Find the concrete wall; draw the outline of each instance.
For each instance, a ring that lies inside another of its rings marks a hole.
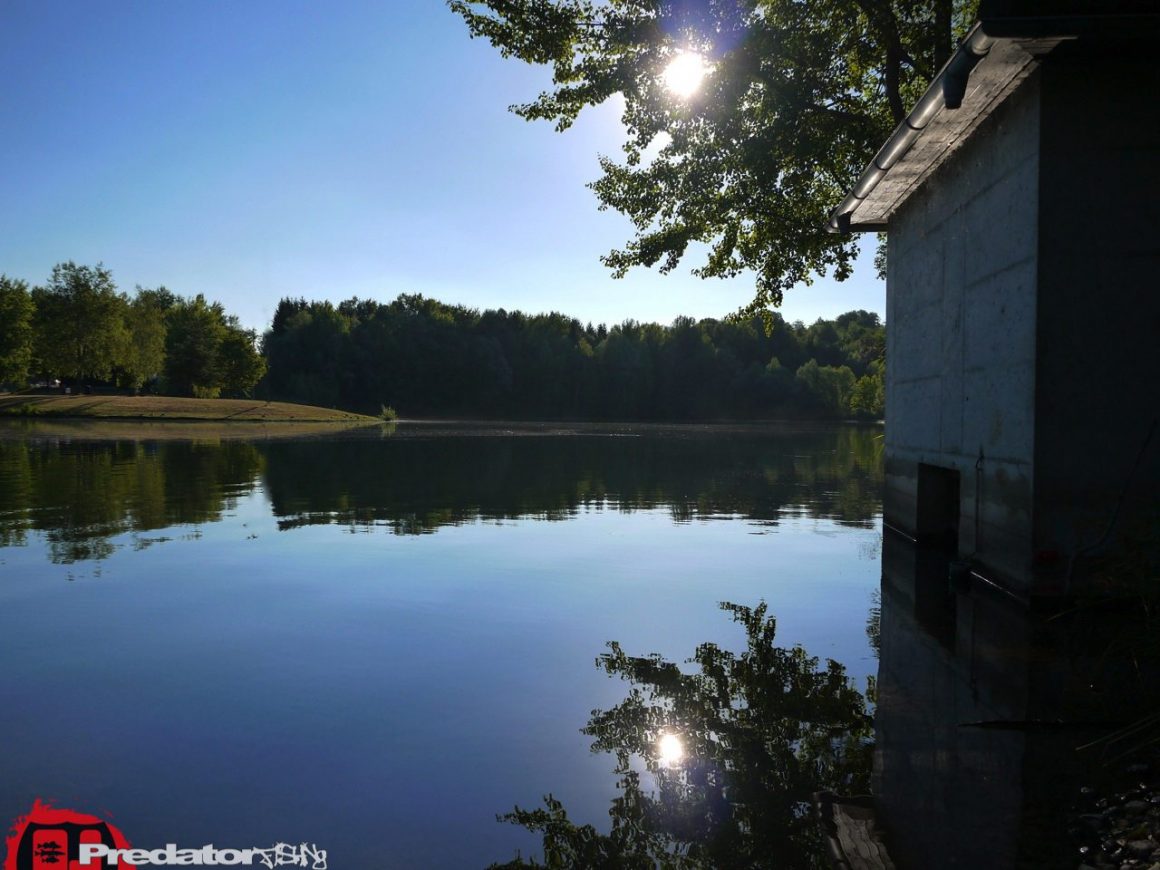
[[[995,573],[1019,586],[1031,561],[1034,438],[1040,114],[1038,77],[1034,74],[941,166],[892,218],[889,236],[887,293],[886,522],[914,535],[918,529],[918,467],[921,462],[960,471],[959,552],[972,553]],[[976,505],[980,532],[976,539]]]
[[[1040,232],[1039,237],[1037,441],[1035,455],[1035,534],[1037,547],[1068,556],[1101,540],[1124,492],[1126,497],[1111,543],[1121,531],[1154,533],[1160,484],[1160,432],[1155,432],[1145,453],[1140,450],[1160,411],[1160,68],[1153,57],[1135,61],[1120,54],[1051,57],[1042,67]]]

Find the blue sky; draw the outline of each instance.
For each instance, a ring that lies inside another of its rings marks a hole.
[[[619,119],[614,106],[600,107],[562,135],[547,123],[527,123],[505,110],[509,104],[528,101],[549,83],[545,71],[501,58],[487,42],[469,39],[464,24],[439,1],[318,3],[284,0],[0,1],[0,271],[38,284],[58,261],[105,262],[122,290],[163,284],[178,293],[219,299],[248,326],[263,329],[281,297],[389,299],[408,291],[474,307],[561,311],[591,322],[670,321],[677,315],[720,317],[750,300],[752,277],[704,281],[687,274],[698,260],[667,276],[643,269],[615,281],[597,257],[630,238],[630,224],[619,214],[600,211],[585,184],[598,176],[597,154],[619,154]],[[808,322],[855,308],[884,312],[884,292],[871,267],[873,239],[867,239],[856,276],[842,285],[825,279],[787,294],[783,315]]]

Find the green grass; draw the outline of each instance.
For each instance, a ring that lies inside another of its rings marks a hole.
[[[0,417],[138,420],[288,423],[367,423],[382,422],[378,418],[332,409],[289,403],[239,399],[206,399],[150,396],[140,397],[123,396],[18,394],[14,395],[0,395]]]

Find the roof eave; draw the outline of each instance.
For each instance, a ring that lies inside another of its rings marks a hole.
[[[983,0],[980,18],[907,117],[896,128],[866,168],[841,204],[830,215],[826,228],[830,233],[877,232],[886,231],[887,222],[880,219],[859,221],[855,219],[857,210],[898,162],[905,156],[925,129],[943,108],[954,110],[961,106],[972,72],[1000,40],[1008,40],[1033,52],[1045,51],[1058,42],[1077,38],[1139,40],[1160,38],[1160,17],[1154,0]],[[1036,41],[1041,44],[1033,49],[1030,44]]]
[[[843,201],[831,214],[827,227],[830,233],[881,231],[885,229],[885,224],[856,224],[852,222],[853,213],[878,185],[886,174],[907,152],[938,111],[944,108],[957,108],[961,103],[971,71],[989,52],[996,39],[983,32],[982,25],[977,23],[938,74],[910,113],[897,127],[864,170],[858,181]]]

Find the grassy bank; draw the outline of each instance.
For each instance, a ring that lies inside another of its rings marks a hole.
[[[173,421],[197,421],[221,423],[368,423],[379,422],[376,418],[332,409],[289,403],[239,399],[201,399],[151,396],[135,397],[127,396],[14,394],[0,396],[0,417],[73,419]]]

